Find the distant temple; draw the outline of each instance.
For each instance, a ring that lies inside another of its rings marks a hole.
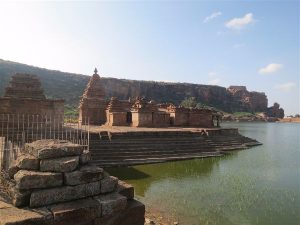
[[[87,118],[89,118],[89,123],[95,125],[100,125],[105,123],[106,121],[106,116],[105,111],[106,107],[105,94],[104,89],[102,85],[100,77],[96,68],[95,67],[94,73],[89,82],[83,94],[82,98],[80,102],[79,111],[79,121],[83,124],[84,124],[88,123]]]
[[[6,88],[4,96],[0,98],[0,114],[10,114],[17,115],[15,114],[26,115],[39,115],[43,116],[48,115],[54,115],[57,117],[63,117],[64,113],[64,100],[58,100],[46,99],[40,81],[36,75],[17,73],[11,77],[9,84]]]
[[[121,126],[144,127],[167,127],[171,126],[188,127],[216,127],[220,126],[221,114],[216,111],[209,109],[203,109],[178,107],[171,104],[157,104],[152,101],[148,101],[144,98],[138,97],[134,100],[120,100],[113,96],[109,101],[105,101],[105,93],[102,85],[100,76],[97,73],[97,69],[91,78],[85,90],[79,106],[79,120],[83,124],[88,122],[83,118],[89,118],[89,124],[94,125]]]

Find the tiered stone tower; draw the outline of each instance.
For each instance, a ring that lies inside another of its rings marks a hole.
[[[36,75],[22,73],[18,73],[13,75],[3,97],[0,98],[0,114],[7,114],[34,115],[54,115],[57,117],[63,117],[64,113],[64,100],[58,100],[46,99],[40,81]]]
[[[39,99],[46,99],[46,98],[41,87],[41,83],[36,75],[27,74],[23,74],[17,73],[12,78],[10,82],[8,87],[6,87],[6,91],[4,97],[13,98],[20,98]]]
[[[105,111],[106,107],[105,94],[104,89],[101,82],[101,79],[96,68],[95,67],[95,71],[88,84],[81,99],[79,109],[80,107],[79,116],[79,120],[82,124],[86,124],[87,123],[87,119],[89,119],[89,123],[92,125],[100,125],[105,123],[106,121],[106,116]]]

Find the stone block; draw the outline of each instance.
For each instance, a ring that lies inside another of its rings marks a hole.
[[[12,179],[13,179],[15,174],[21,169],[19,168],[14,164],[14,166],[13,164],[10,168],[9,166],[8,173],[9,177]]]
[[[54,159],[42,159],[40,162],[40,171],[55,172],[70,172],[74,170],[78,167],[79,163],[79,156],[69,156],[71,157],[66,157]]]
[[[15,174],[14,178],[16,182],[16,186],[18,189],[25,190],[41,188],[49,188],[53,187],[60,186],[63,184],[63,177],[61,173],[41,172],[24,170],[20,170]]]
[[[12,205],[5,202],[1,200],[0,201],[0,210],[3,209],[8,208],[12,208],[13,206]]]
[[[16,162],[16,166],[21,169],[28,170],[38,170],[39,168],[39,159],[31,155],[27,154],[24,154],[19,156]]]
[[[33,209],[29,209],[27,208],[21,209],[13,207],[9,207],[11,208],[4,208],[0,209],[0,213],[1,217],[0,221],[0,225],[53,225],[53,217],[51,212],[45,208]]]
[[[53,140],[49,139],[51,140],[41,140],[30,143],[25,145],[25,151],[31,154],[40,159],[57,158],[69,156],[77,156],[81,155],[84,149],[84,146],[83,146],[66,141],[60,140]]]
[[[85,150],[84,150],[82,154],[80,156],[80,164],[87,164],[91,159],[91,153],[89,151]]]
[[[104,225],[102,224],[109,225],[144,225],[145,219],[145,205],[135,200],[129,200],[131,201],[127,201],[127,205],[125,209],[115,214],[106,216],[101,218],[96,218],[95,221],[94,225]]]
[[[20,190],[15,187],[12,187],[10,191],[10,196],[12,200],[12,204],[17,207],[29,206],[31,192],[27,190]]]
[[[134,200],[129,200],[128,202],[127,200],[127,205],[125,209],[122,213],[120,213],[119,219],[116,224],[123,225],[144,225],[145,219],[145,205],[142,203],[138,201]]]
[[[86,165],[84,166],[83,166],[78,170],[72,172],[66,173],[64,173],[64,183],[67,185],[75,185],[93,182],[101,180],[103,177],[103,169],[99,167],[92,165]]]
[[[86,199],[78,200],[75,201],[53,205],[48,207],[49,209],[52,213],[54,217],[54,224],[60,225],[79,224],[87,224],[89,223],[94,224],[91,222],[93,222],[95,218],[101,216],[101,206],[98,201],[95,200],[91,198]]]
[[[100,195],[93,198],[98,201],[101,205],[102,213],[102,217],[104,217],[123,210],[126,208],[127,201],[126,197],[123,196],[117,193],[110,193],[112,194]]]
[[[123,181],[120,180],[118,181],[117,192],[120,194],[124,196],[128,199],[133,199],[134,197],[134,187],[131,185]]]
[[[104,178],[101,181],[101,193],[107,193],[115,191],[117,187],[118,182],[118,178],[111,176],[110,177],[107,173]]]
[[[38,207],[42,206],[47,205],[64,202],[83,198],[100,194],[100,181],[96,182],[84,184],[83,184],[75,186],[66,186],[48,189],[33,191],[30,198],[30,207]]]

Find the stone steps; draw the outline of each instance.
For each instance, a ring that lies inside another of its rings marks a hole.
[[[126,132],[124,133],[114,133],[110,134],[110,138],[106,138],[104,134],[91,134],[90,143],[90,149],[92,156],[92,163],[106,167],[113,166],[123,166],[163,162],[196,158],[208,157],[221,155],[226,151],[244,149],[248,147],[244,144],[249,142],[256,143],[255,141],[249,138],[245,138],[241,135],[233,136],[202,136],[196,132]],[[101,135],[103,139],[99,139]]]
[[[94,160],[90,163],[92,164],[101,165],[104,167],[115,167],[122,166],[148,164],[161,163],[171,161],[187,160],[188,159],[202,158],[215,157],[221,156],[224,154],[218,153],[200,153],[198,154],[192,154],[182,155],[163,157],[150,157],[141,159],[137,159],[115,160]]]

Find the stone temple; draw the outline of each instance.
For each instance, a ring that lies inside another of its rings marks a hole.
[[[11,77],[9,84],[6,88],[4,96],[0,98],[0,114],[12,114],[35,115],[54,115],[59,117],[64,115],[64,100],[57,100],[47,99],[44,94],[41,84],[37,76],[29,74],[21,73],[17,73]]]
[[[100,125],[106,122],[105,108],[106,108],[105,94],[104,89],[102,85],[100,77],[97,72],[98,72],[96,68],[94,72],[94,73],[89,82],[83,94],[82,98],[80,102],[79,111],[79,120],[82,124],[86,124],[87,123],[86,118],[89,118],[89,123],[95,125]]]

